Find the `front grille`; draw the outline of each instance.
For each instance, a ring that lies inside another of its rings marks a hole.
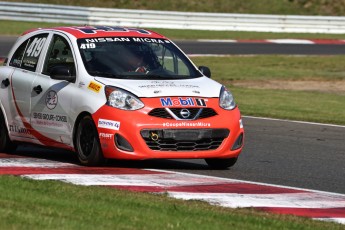
[[[163,118],[172,119],[172,116],[163,108],[156,108],[152,110],[148,113],[148,115],[156,117]]]
[[[184,141],[186,142],[171,140],[165,140],[153,141],[147,140],[146,143],[148,147],[152,150],[163,151],[193,151],[210,150],[214,150],[218,148],[222,143],[224,139],[202,139],[204,140],[194,141]]]
[[[205,108],[205,110],[204,108],[200,114],[199,113],[198,119],[208,118],[214,116],[218,115],[217,114],[213,109],[209,108]]]
[[[199,151],[214,150],[218,148],[222,143],[225,138],[229,135],[230,131],[227,129],[174,129],[158,130],[146,129],[141,131],[141,136],[145,141],[147,145],[151,150],[162,151]]]
[[[190,111],[190,116],[187,118],[183,118],[180,113],[182,109],[187,109],[185,108],[155,108],[148,113],[148,115],[161,118],[170,119],[174,119],[173,114],[175,117],[175,119],[180,120],[178,119],[185,120],[183,119],[189,120],[193,120],[207,118],[214,116],[218,115],[217,114],[212,108],[186,108]],[[168,112],[170,110],[173,115]]]

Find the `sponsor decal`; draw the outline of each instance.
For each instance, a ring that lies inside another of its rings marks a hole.
[[[206,103],[207,100],[199,98],[193,98],[189,97],[183,98],[182,97],[176,98],[172,98],[168,97],[166,98],[160,98],[160,101],[163,107],[174,106],[198,106],[205,107],[207,106]]]
[[[93,43],[108,42],[130,42],[132,41],[131,38],[121,37],[117,37],[111,38],[113,37],[109,37],[105,38],[97,38],[85,39],[85,42],[89,43]]]
[[[24,61],[23,59],[23,66],[29,68],[35,68],[37,63],[36,61],[32,61],[32,60],[25,59]]]
[[[67,121],[67,116],[63,115],[52,114],[48,113],[34,112],[33,114],[33,118],[35,119],[46,120],[53,121],[62,122],[66,123]]]
[[[35,57],[37,58],[40,54],[44,46],[46,39],[46,37],[38,38],[37,36],[31,43],[27,49],[26,50],[26,56],[29,57]]]
[[[12,64],[12,65],[16,67],[20,67],[21,66],[22,60],[20,59],[13,59]]]
[[[27,134],[29,135],[31,134],[29,130],[24,127],[20,127],[15,125],[9,125],[9,131],[11,132],[23,134]]]
[[[162,124],[164,128],[165,127],[211,127],[211,124],[210,123],[200,122],[184,122],[174,123],[170,122],[166,122]]]
[[[102,87],[102,85],[95,82],[91,81],[88,86],[88,90],[89,89],[93,91],[98,93]]]
[[[33,112],[32,118],[31,122],[35,125],[38,126],[48,127],[61,128],[65,128],[67,127],[68,117],[65,115],[56,114],[37,112]]]
[[[58,101],[58,97],[56,92],[52,90],[48,92],[46,96],[46,100],[45,100],[47,108],[51,110],[53,110],[57,105]]]
[[[98,122],[98,126],[99,128],[103,128],[115,130],[119,130],[120,128],[120,122],[118,121],[109,120],[103,119],[99,119]]]
[[[206,105],[206,101],[208,100],[198,98],[196,99],[195,100],[197,105],[200,106],[205,107]]]
[[[99,137],[100,139],[104,139],[108,140],[112,139],[112,138],[114,134],[108,133],[99,133]]]
[[[167,43],[171,43],[167,40],[158,39],[150,38],[132,38],[134,42],[138,42],[153,43],[161,43],[159,44]]]
[[[169,40],[153,38],[135,37],[102,37],[98,38],[91,38],[85,39],[83,40],[87,43],[81,43],[80,45],[80,49],[91,49],[96,48],[96,44],[94,43],[114,42],[135,42],[150,43],[163,44],[167,43],[167,44],[171,43]]]
[[[143,85],[137,86],[140,88],[157,89],[169,87],[170,88],[179,88],[194,89],[201,88],[197,85],[187,84],[174,82],[172,81],[152,81],[145,85]]]
[[[82,44],[80,45],[80,49],[92,49],[96,48],[96,47],[95,43],[85,43],[87,44]]]

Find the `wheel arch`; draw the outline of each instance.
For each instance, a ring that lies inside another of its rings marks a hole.
[[[8,133],[9,133],[9,126],[6,111],[5,113],[5,109],[4,107],[1,98],[0,101],[0,117],[3,117]]]

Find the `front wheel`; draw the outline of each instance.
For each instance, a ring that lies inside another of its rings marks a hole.
[[[94,166],[99,165],[104,162],[104,159],[100,144],[97,130],[92,118],[89,116],[84,116],[80,121],[77,128],[76,137],[76,147],[78,155],[79,160],[82,165],[90,166]]]
[[[209,166],[210,167],[214,169],[226,169],[236,164],[238,158],[236,157],[234,158],[224,158],[226,159],[218,158],[213,158],[205,159],[206,162]]]

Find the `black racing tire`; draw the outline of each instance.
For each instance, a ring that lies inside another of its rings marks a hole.
[[[17,144],[13,143],[10,138],[8,134],[8,132],[4,116],[1,111],[0,113],[0,152],[10,153],[16,150],[17,146]]]
[[[238,158],[236,157],[234,158],[213,158],[205,159],[206,162],[209,166],[210,167],[214,169],[226,169],[233,166],[237,161]]]
[[[100,165],[104,163],[104,159],[100,144],[99,138],[98,134],[97,129],[92,118],[87,115],[81,119],[77,127],[76,136],[76,148],[79,160],[82,165],[89,166],[96,166]]]
[[[14,143],[10,140],[8,131],[3,114],[0,111],[0,152],[10,153],[16,150],[17,146],[18,145]]]

